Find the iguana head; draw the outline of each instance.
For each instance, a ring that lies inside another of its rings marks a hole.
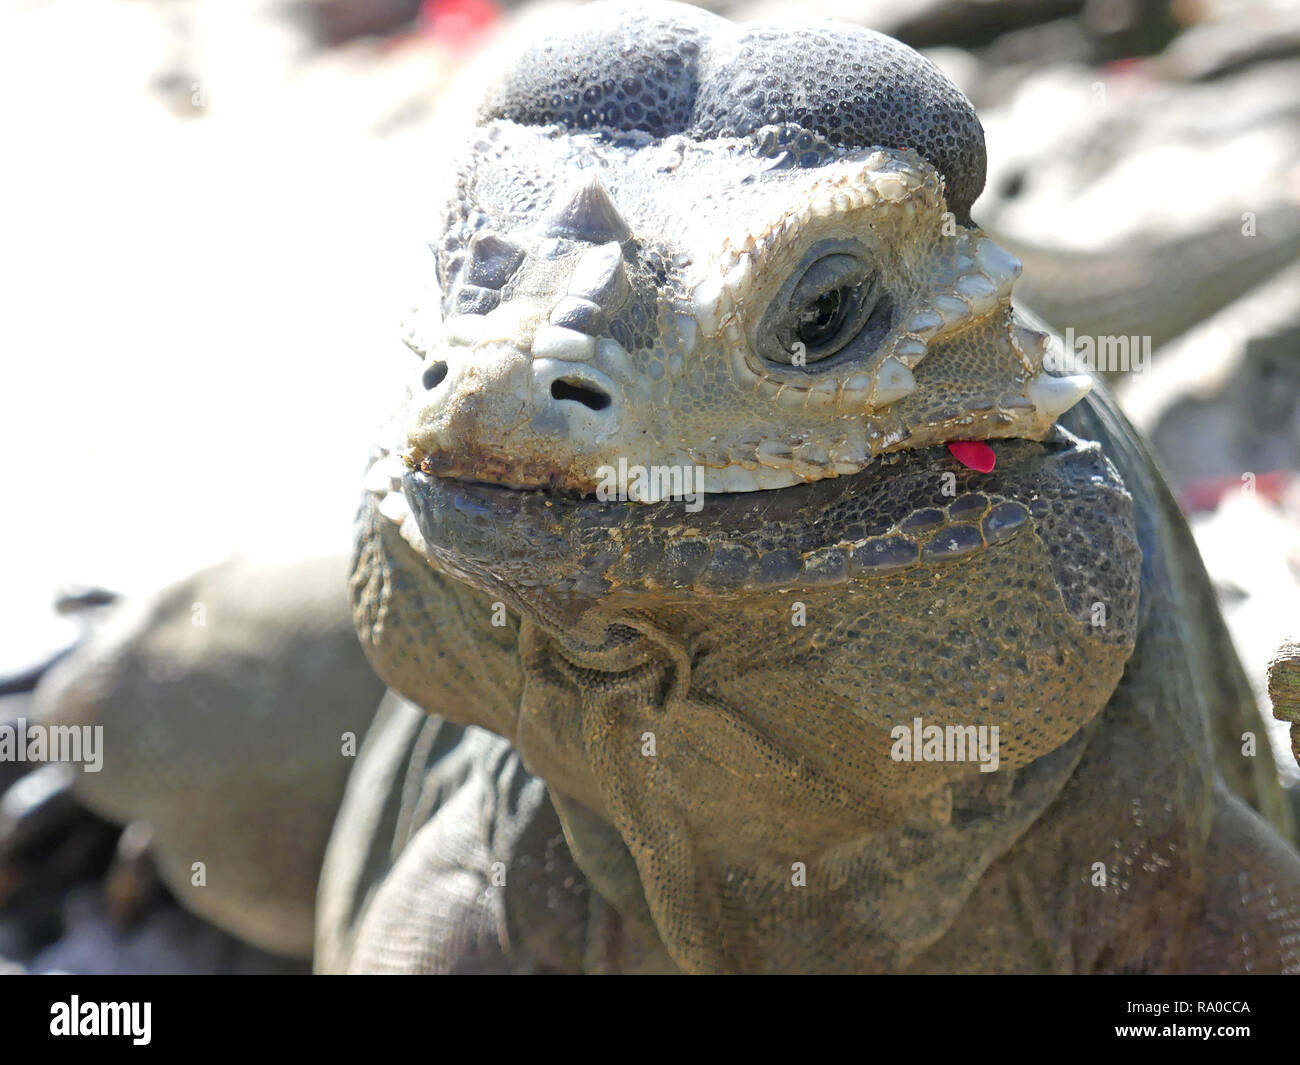
[[[442,302],[419,317],[407,340],[422,358],[400,451],[412,475],[407,490],[434,554],[453,567],[491,568],[493,548],[461,550],[486,512],[504,530],[527,508],[554,509],[608,528],[607,494],[646,505],[681,490],[706,492],[700,529],[733,493],[765,493],[866,471],[885,454],[966,439],[1045,438],[1059,414],[1083,396],[1089,380],[1052,376],[1043,367],[1044,338],[1018,322],[1009,301],[1019,264],[969,223],[969,205],[984,183],[983,133],[969,103],[933,66],[903,45],[869,31],[827,23],[745,31],[696,9],[665,5],[631,20],[618,6],[584,8],[583,28],[534,47],[487,96],[435,249]],[[605,591],[613,577],[589,571],[550,574]],[[739,560],[721,566],[723,584],[744,583]]]

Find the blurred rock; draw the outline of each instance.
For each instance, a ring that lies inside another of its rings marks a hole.
[[[1007,107],[984,113],[990,163],[986,192],[975,205],[974,218],[1022,258],[1025,268],[1017,296],[1057,328],[1089,337],[1136,336],[1157,349],[1300,258],[1300,64],[1274,64],[1251,68],[1211,84],[1168,84],[1139,71],[1108,75],[1084,68],[1057,69],[1027,78]]]
[[[232,974],[305,974],[308,970],[306,963],[289,961],[260,952],[180,909],[173,901],[158,907],[135,927],[125,929],[113,920],[100,893],[91,886],[72,891],[63,906],[64,934],[22,965],[26,972],[123,975],[142,974],[184,975],[225,973]]]
[[[1171,43],[1157,61],[1164,76],[1177,80],[1209,80],[1233,73],[1251,65],[1271,60],[1300,58],[1300,9],[1292,5],[1251,4],[1246,12],[1229,10],[1218,13],[1193,26]]]
[[[1225,496],[1215,512],[1192,517],[1192,527],[1199,550],[1220,591],[1220,601],[1235,647],[1245,669],[1265,723],[1269,744],[1283,782],[1289,786],[1300,782],[1300,769],[1292,755],[1288,724],[1273,717],[1267,691],[1267,669],[1274,651],[1285,638],[1294,635],[1300,598],[1300,575],[1291,559],[1300,559],[1300,516],[1290,506],[1280,507],[1252,493],[1238,492]],[[1257,756],[1265,756],[1264,744],[1259,744]]]
[[[302,26],[313,42],[322,46],[334,46],[363,36],[386,36],[412,27],[421,8],[421,0],[290,0],[283,6],[287,16]]]
[[[1156,355],[1150,372],[1124,379],[1118,395],[1133,421],[1151,440],[1174,489],[1186,498],[1201,482],[1224,482],[1236,491],[1246,482],[1267,495],[1273,491],[1266,478],[1277,473],[1300,474],[1300,264],[1217,313]],[[1206,507],[1211,501],[1196,499],[1197,506]]]

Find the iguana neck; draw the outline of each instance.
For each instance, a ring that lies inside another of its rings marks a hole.
[[[789,967],[809,942],[843,944],[843,957],[807,959],[811,967],[888,968],[902,965],[941,936],[984,871],[1032,823],[1062,788],[1081,752],[1085,727],[1117,679],[1128,650],[1067,633],[1051,654],[1027,652],[1013,634],[1042,632],[1056,621],[1040,594],[1003,616],[1001,639],[977,650],[984,687],[955,672],[964,632],[979,631],[987,604],[980,591],[995,591],[1010,565],[1024,580],[1041,560],[1042,544],[1027,536],[1016,557],[998,556],[858,587],[847,611],[843,590],[774,594],[609,615],[611,642],[597,650],[525,619],[519,633],[525,687],[512,740],[530,770],[547,780],[579,863],[602,895],[628,919],[651,925],[678,966],[695,971],[762,971]],[[972,763],[895,761],[891,729],[925,725],[1000,725],[1000,772],[983,773]],[[887,606],[915,623],[870,630]],[[1017,676],[1014,698],[997,681]],[[1034,743],[1059,736],[1055,750]]]

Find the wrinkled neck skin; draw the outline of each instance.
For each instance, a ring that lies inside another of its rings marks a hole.
[[[1045,441],[999,440],[994,473],[967,471],[938,446],[887,454],[862,473],[769,492],[707,496],[698,514],[672,499],[653,504],[611,503],[473,484],[402,470],[372,480],[374,522],[400,526],[401,556],[385,560],[412,582],[455,578],[518,613],[523,695],[512,725],[476,716],[475,706],[425,708],[505,732],[530,771],[546,779],[577,859],[600,893],[628,919],[651,925],[676,965],[689,971],[769,971],[795,968],[896,969],[941,937],[983,872],[1052,802],[1079,759],[1089,723],[1109,699],[1134,645],[1140,562],[1130,497],[1099,448],[1056,428]],[[899,750],[897,727],[912,735],[917,718],[923,726],[997,728],[997,762],[931,760]],[[416,690],[411,673],[429,666],[407,641],[391,649],[372,633],[369,650],[383,677],[398,690]],[[401,488],[406,506],[381,503]]]

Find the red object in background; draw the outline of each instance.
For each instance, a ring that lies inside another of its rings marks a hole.
[[[1284,469],[1256,473],[1249,482],[1241,476],[1225,476],[1195,480],[1184,486],[1178,494],[1179,504],[1185,514],[1214,511],[1225,497],[1231,494],[1252,493],[1274,504],[1280,504],[1288,488],[1297,475]]]
[[[419,21],[422,31],[449,49],[458,50],[474,43],[500,18],[501,10],[493,0],[423,0],[420,8]]]
[[[994,469],[996,462],[996,456],[991,446],[982,441],[954,441],[947,444],[948,449],[955,458],[967,467],[982,473],[989,473]]]

